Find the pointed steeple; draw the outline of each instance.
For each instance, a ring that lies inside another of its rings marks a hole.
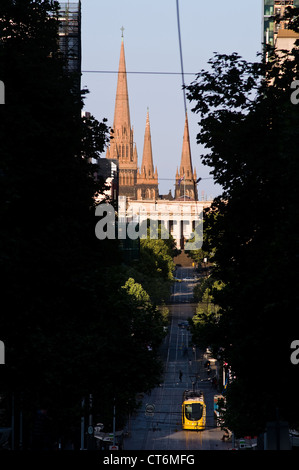
[[[180,169],[180,176],[182,177],[185,175],[186,180],[194,178],[193,177],[193,173],[191,156],[190,143],[189,130],[187,113],[186,112],[185,123],[183,141]]]
[[[126,67],[124,45],[123,35],[122,37],[119,63],[118,74],[118,78],[116,95],[114,117],[114,121],[113,126],[114,132],[120,131],[125,128],[128,133],[131,128],[130,119],[129,102],[127,80]]]
[[[138,156],[136,143],[134,143],[133,150],[133,160],[134,162],[138,162]]]
[[[121,44],[118,74],[114,114],[113,131],[111,134],[110,147],[110,152],[107,152],[107,158],[118,160],[119,174],[119,195],[128,197],[136,200],[137,162],[137,151],[134,142],[133,129],[131,128],[127,79],[123,33],[123,28],[121,28],[122,32]]]
[[[154,177],[154,169],[152,151],[151,137],[150,126],[149,115],[149,111],[147,111],[146,122],[145,132],[144,139],[143,155],[141,167],[141,172],[143,173],[144,172],[145,177],[150,178]]]
[[[196,185],[194,179],[194,173],[196,176],[196,172],[193,173],[191,154],[190,142],[188,120],[187,112],[186,111],[183,141],[181,158],[180,169],[176,173],[176,180],[175,199],[186,200],[197,200],[197,190]]]
[[[142,162],[140,170],[137,177],[137,182],[138,190],[137,188],[138,199],[146,199],[155,200],[158,196],[158,177],[157,166],[154,170],[152,150],[151,136],[149,116],[149,112],[147,109],[146,124],[144,138],[144,142]]]

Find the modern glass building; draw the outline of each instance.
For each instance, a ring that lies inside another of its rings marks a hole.
[[[267,44],[274,47],[275,45],[278,32],[280,29],[284,29],[286,26],[285,22],[281,21],[279,23],[275,21],[274,17],[277,16],[283,17],[286,8],[290,6],[293,7],[299,7],[299,0],[263,0],[263,24],[262,26],[263,36],[262,40],[263,44]]]
[[[78,0],[73,2],[67,1],[60,1],[59,22],[59,47],[67,61],[67,65],[66,65],[68,73],[73,76],[75,83],[75,93],[80,94],[81,82],[81,1]]]

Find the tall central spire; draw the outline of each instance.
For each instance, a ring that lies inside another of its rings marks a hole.
[[[119,195],[136,199],[137,162],[138,158],[136,146],[134,146],[133,130],[131,129],[128,92],[125,56],[123,34],[123,28],[121,28],[122,32],[121,45],[118,74],[114,116],[113,129],[110,142],[110,148],[107,149],[107,158],[118,160],[119,174]]]
[[[118,78],[116,96],[115,104],[114,121],[113,126],[114,132],[123,128],[126,128],[127,132],[131,128],[130,121],[129,101],[128,92],[127,79],[125,58],[124,43],[123,36],[122,34],[118,74]]]

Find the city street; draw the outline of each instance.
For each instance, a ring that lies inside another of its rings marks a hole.
[[[128,436],[124,442],[124,450],[184,450],[188,451],[195,450],[219,450],[231,448],[233,444],[222,441],[223,432],[215,423],[213,407],[214,397],[217,392],[212,386],[209,378],[216,374],[215,362],[211,360],[211,371],[209,377],[204,365],[208,357],[197,349],[192,347],[191,336],[186,324],[182,323],[193,316],[197,304],[187,303],[192,297],[194,281],[183,281],[175,282],[173,296],[174,303],[170,305],[170,321],[168,334],[164,341],[162,348],[162,355],[165,365],[165,371],[162,383],[148,395],[144,395],[139,412],[130,418],[128,425]],[[197,381],[196,387],[203,391],[207,408],[206,430],[197,432],[182,430],[181,419],[182,394],[185,389],[192,389],[192,383]],[[177,269],[176,277],[184,279],[196,276],[193,268],[182,267]],[[180,381],[180,371],[183,373]]]
[[[171,301],[175,303],[182,303],[191,302],[193,297],[193,288],[196,282],[193,276],[196,276],[194,268],[188,267],[177,267],[176,269],[175,278],[182,280],[174,283]]]

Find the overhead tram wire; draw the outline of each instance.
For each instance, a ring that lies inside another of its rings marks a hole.
[[[126,71],[127,74],[134,74],[157,75],[181,75],[182,79],[183,94],[185,114],[186,116],[187,108],[186,103],[185,84],[184,75],[190,75],[195,76],[199,74],[195,72],[188,72],[184,73],[183,60],[182,48],[181,35],[180,25],[179,8],[179,0],[176,0],[177,22],[179,42],[180,57],[181,67],[181,72],[163,72],[155,71]],[[118,71],[102,70],[83,70],[82,73],[96,73],[109,74],[118,73]]]
[[[182,75],[182,72],[174,72],[154,71],[126,71],[127,74],[134,74],[155,75]],[[89,73],[108,74],[118,74],[118,70],[82,70],[82,73]],[[199,74],[195,72],[187,72],[183,74],[186,75],[190,75],[195,76]]]
[[[187,109],[186,101],[185,84],[184,76],[183,57],[182,49],[181,32],[180,22],[179,7],[179,0],[176,0],[177,23],[178,32],[179,44],[180,55],[181,69],[182,85],[184,104],[185,116],[187,116]],[[204,179],[213,179],[211,178],[199,178],[197,181]],[[196,205],[196,212],[197,210],[197,203]]]
[[[173,178],[160,178],[159,176],[159,180],[164,180],[164,181],[168,180],[169,181],[173,181]],[[212,178],[214,177],[203,177],[205,178],[200,178],[200,180],[214,179]]]
[[[179,41],[180,58],[181,66],[181,74],[182,78],[183,94],[184,102],[185,116],[187,113],[186,99],[185,88],[184,74],[183,61],[182,47],[181,36],[180,20],[179,11],[179,0],[176,0],[177,20],[178,33]]]

